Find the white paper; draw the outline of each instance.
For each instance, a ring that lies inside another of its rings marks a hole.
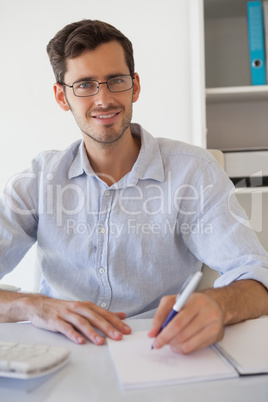
[[[136,388],[188,382],[208,381],[218,379],[237,377],[237,372],[227,363],[211,348],[207,348],[189,355],[184,355],[172,352],[168,345],[159,350],[155,349],[151,350],[152,339],[147,337],[147,331],[139,331],[126,336],[120,341],[107,340],[109,347],[116,369],[122,388]]]
[[[236,366],[240,374],[245,374],[268,373],[268,317],[260,317],[262,318],[246,321],[232,326],[226,327],[224,337],[222,341],[218,342],[218,344],[228,357]]]

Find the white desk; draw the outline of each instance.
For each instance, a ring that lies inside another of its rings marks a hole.
[[[34,380],[13,380],[0,378],[0,402],[7,402],[119,402],[123,401],[134,402],[140,401],[153,402],[196,402],[241,402],[268,402],[268,375],[251,376],[235,379],[153,388],[131,391],[122,391],[119,386],[115,371],[107,345],[97,346],[90,343],[83,345],[76,345],[60,334],[56,334],[38,329],[27,323],[17,324],[0,324],[0,339],[6,341],[13,341],[39,343],[45,343],[53,345],[68,347],[71,351],[71,361],[66,367],[52,375]],[[129,322],[133,329],[148,329],[150,320],[133,320]]]

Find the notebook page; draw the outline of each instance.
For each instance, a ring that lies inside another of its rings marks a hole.
[[[224,353],[234,364],[238,370],[240,374],[247,374],[268,373],[268,316],[243,322],[232,326],[226,327],[224,338],[219,342],[217,344]]]
[[[226,378],[232,378],[238,376],[237,372],[227,363],[211,348],[207,348],[191,354],[187,356],[172,352],[169,345],[159,350],[155,349],[151,350],[152,339],[147,337],[147,331],[139,331],[126,336],[120,341],[115,341],[107,339],[110,351],[122,388],[128,389],[167,385],[171,384],[193,382],[207,381]]]

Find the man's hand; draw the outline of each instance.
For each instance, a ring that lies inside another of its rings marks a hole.
[[[56,332],[60,332],[73,341],[79,344],[85,343],[86,338],[90,340],[96,345],[100,345],[105,342],[105,338],[99,334],[96,330],[97,329],[107,336],[115,340],[120,340],[124,334],[130,334],[131,328],[122,321],[126,316],[124,312],[112,313],[90,302],[70,301],[65,301],[57,299],[53,299],[42,295],[37,294],[35,295],[26,295],[21,299],[18,298],[13,301],[13,310],[17,311],[17,315],[23,315],[18,312],[24,310],[25,319],[30,320],[34,326]]]
[[[196,350],[201,349],[219,340],[223,337],[224,329],[224,318],[223,313],[218,304],[210,297],[204,293],[193,293],[186,304],[164,329],[157,335],[162,325],[172,308],[175,302],[176,296],[167,296],[162,298],[158,309],[152,323],[152,328],[148,334],[149,337],[156,337],[153,343],[153,348],[158,349],[169,343],[172,350],[183,354],[187,354]]]

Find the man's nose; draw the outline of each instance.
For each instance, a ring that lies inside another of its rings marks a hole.
[[[95,96],[95,103],[99,105],[101,104],[102,105],[110,104],[113,98],[113,93],[108,89],[107,82],[100,82],[98,86],[98,92]]]

